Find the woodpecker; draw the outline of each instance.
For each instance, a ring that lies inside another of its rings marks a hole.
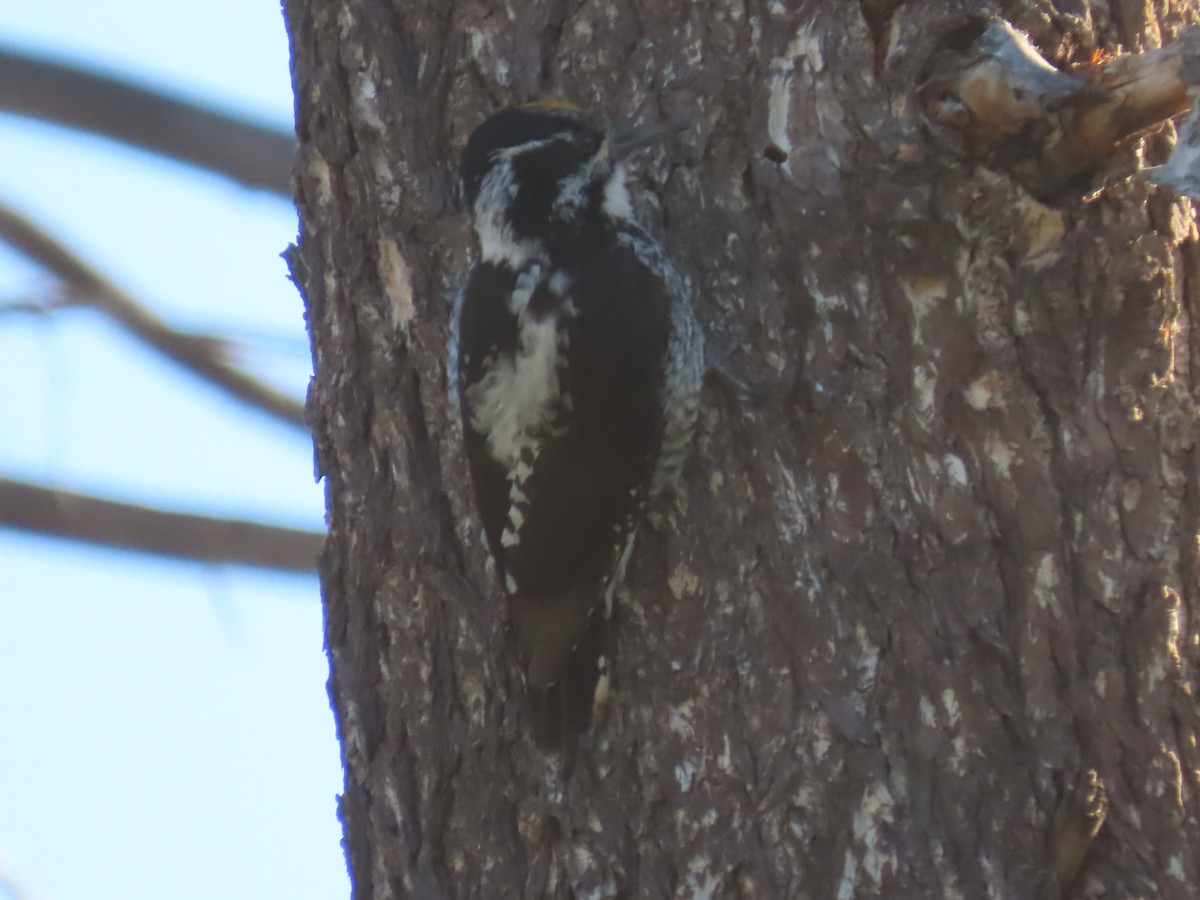
[[[479,514],[507,601],[508,620],[530,695],[534,736],[547,749],[564,749],[590,726],[593,710],[607,695],[614,646],[611,623],[614,603],[647,503],[675,484],[695,429],[704,364],[703,338],[692,308],[691,289],[655,240],[635,222],[622,161],[631,153],[677,128],[609,129],[573,105],[531,103],[502,110],[484,121],[470,136],[460,165],[463,189],[480,247],[462,296],[456,324],[455,372],[465,447]]]

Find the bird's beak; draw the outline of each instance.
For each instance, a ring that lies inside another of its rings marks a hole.
[[[630,125],[614,127],[610,132],[608,140],[610,157],[613,162],[619,162],[635,151],[688,128],[691,123],[683,122],[673,122],[665,124],[636,126]]]

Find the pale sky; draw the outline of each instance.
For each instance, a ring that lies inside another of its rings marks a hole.
[[[316,579],[169,562],[79,547],[0,530],[0,882],[10,878],[31,900],[335,898],[349,895],[335,807],[342,776],[325,685],[327,670]],[[312,480],[312,449],[305,438],[239,408],[153,356],[86,311],[43,317],[0,314],[0,474],[155,505],[318,528],[322,520],[321,490]],[[65,131],[0,115],[0,198],[63,238],[178,328],[230,333],[261,349],[246,356],[259,373],[302,397],[309,366],[300,301],[278,255],[295,235],[295,217],[286,203],[169,162]],[[0,14],[0,43],[90,65],[285,127],[292,116],[286,38],[277,3],[218,0],[197,6],[126,0],[52,0],[48,3],[8,4]],[[0,304],[39,295],[48,280],[0,248]]]

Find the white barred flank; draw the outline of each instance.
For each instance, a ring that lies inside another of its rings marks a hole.
[[[699,411],[700,393],[705,364],[704,359],[703,334],[692,307],[692,287],[675,269],[660,245],[635,226],[629,225],[618,233],[619,242],[633,251],[641,262],[664,282],[671,297],[671,328],[660,399],[664,424],[661,450],[650,490],[651,498],[674,486],[691,443]]]

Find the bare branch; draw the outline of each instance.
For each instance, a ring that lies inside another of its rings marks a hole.
[[[1191,105],[1189,90],[1200,83],[1200,30],[1192,28],[1182,31],[1175,41],[1163,47],[1136,54],[1117,56],[1095,67],[1090,76],[1107,92],[1107,102],[1089,114],[1093,129],[1099,123],[1119,139],[1145,130],[1188,110]]]
[[[0,868],[0,896],[5,896],[10,900],[29,900],[30,894],[23,890],[14,877],[2,868]],[[0,852],[0,862],[3,858],[3,854]]]
[[[27,299],[0,300],[0,317],[13,315],[22,316],[47,316],[61,307],[60,303],[45,300]]]
[[[321,533],[248,522],[162,511],[0,478],[0,526],[88,543],[199,562],[240,564],[256,567],[306,573],[314,571],[316,558],[324,538]]]
[[[225,175],[249,187],[267,190],[291,200],[292,193],[290,171],[296,143],[292,133],[259,125],[86,70],[29,57],[10,50],[0,49],[0,109],[108,137]]]
[[[77,299],[102,312],[129,332],[171,360],[241,401],[298,428],[306,430],[303,405],[263,384],[224,360],[224,342],[212,338],[185,334],[174,330],[153,315],[69,249],[10,208],[0,204],[0,238],[61,279]]]

